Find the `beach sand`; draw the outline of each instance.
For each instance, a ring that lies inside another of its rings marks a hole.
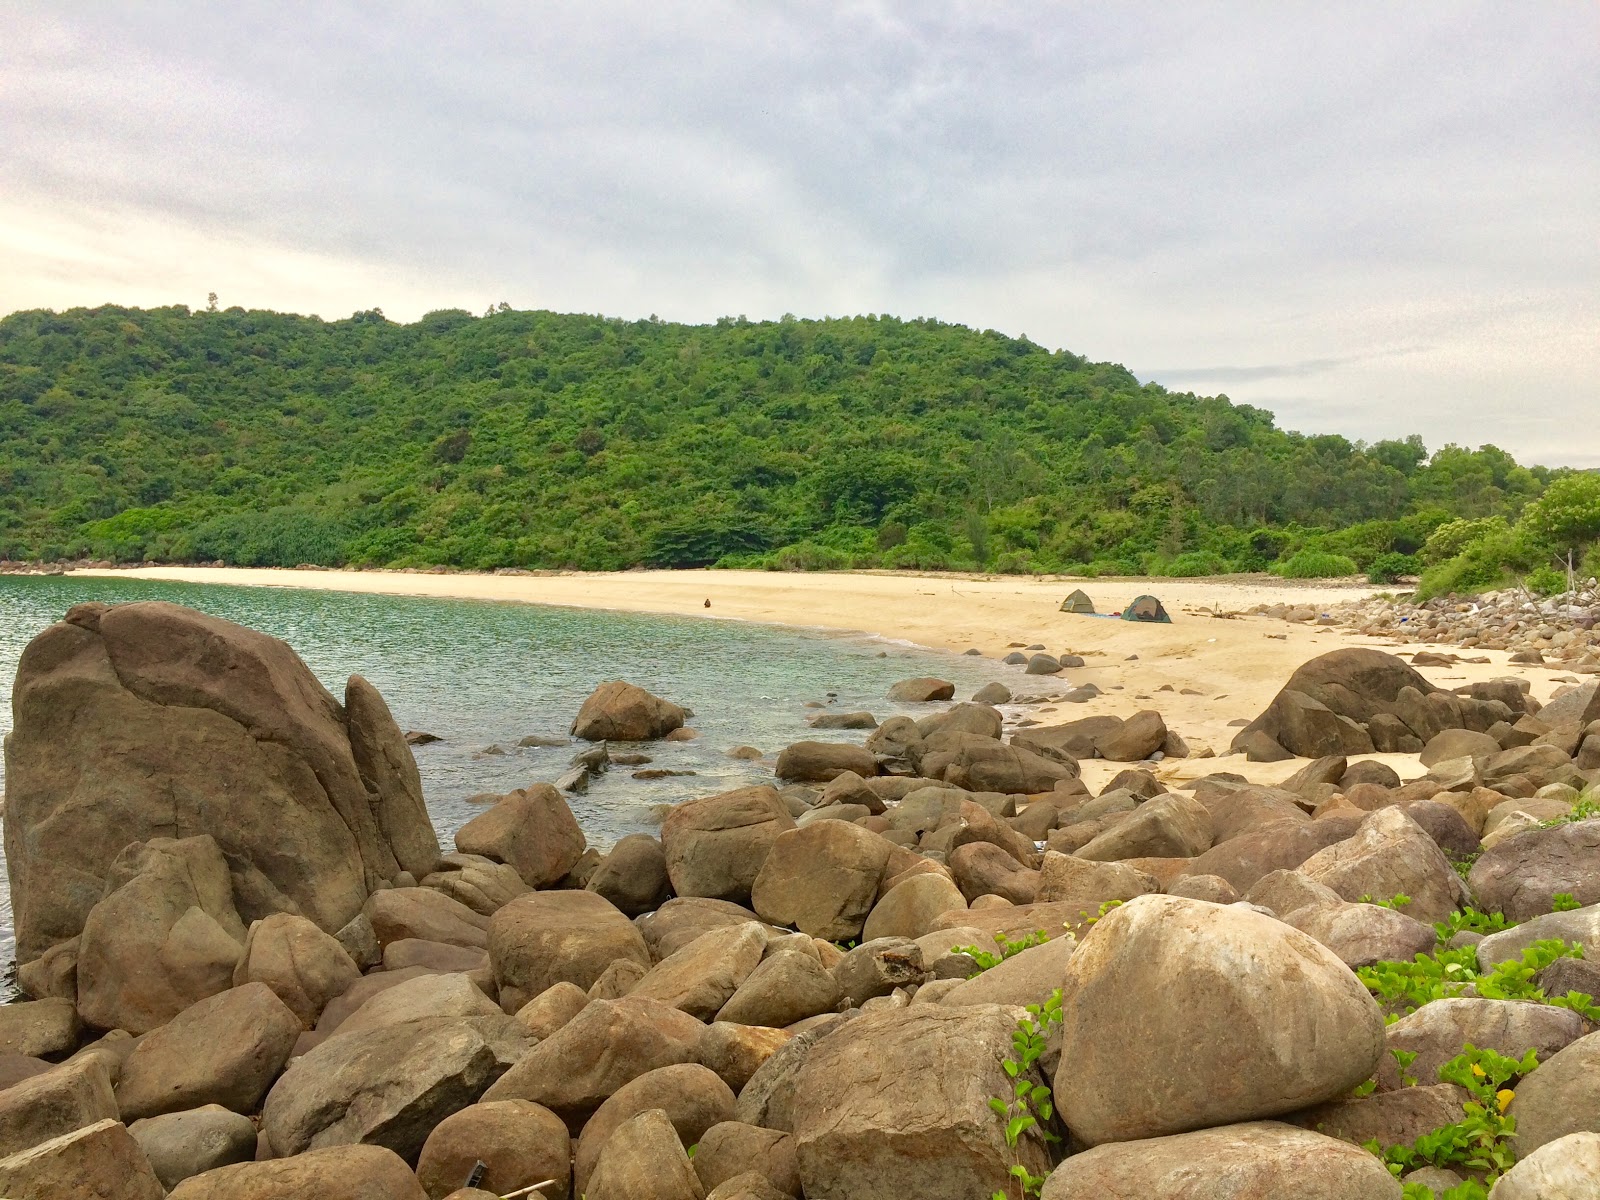
[[[73,572],[215,584],[267,586],[531,603],[748,621],[870,634],[940,650],[1001,658],[1012,649],[1042,643],[1050,653],[1083,655],[1087,665],[1056,678],[1016,675],[1008,683],[1017,694],[1049,694],[1092,681],[1107,694],[1087,704],[1041,704],[1026,715],[1045,725],[1103,713],[1127,716],[1141,709],[1156,708],[1196,749],[1205,745],[1226,756],[1236,720],[1254,719],[1301,663],[1340,646],[1364,645],[1393,650],[1393,644],[1334,627],[1316,627],[1257,616],[1212,616],[1272,603],[1323,605],[1372,595],[1369,587],[1295,584],[1256,576],[1217,580],[1075,580],[869,572],[809,574],[750,571],[647,571],[542,575],[443,574],[190,567],[147,567],[122,570]],[[1420,670],[1442,688],[1509,674],[1527,678],[1540,701],[1559,689],[1561,670],[1506,664],[1506,652],[1471,652],[1493,661]],[[1173,624],[1147,624],[1060,613],[1061,599],[1080,586],[1102,612],[1114,611],[1146,591],[1161,598]],[[1276,782],[1304,763],[1246,764],[1241,756],[1165,763],[1161,775],[1174,781],[1228,769],[1262,782]],[[1414,756],[1380,755],[1407,778],[1423,773]],[[1085,764],[1085,779],[1093,786],[1114,769],[1112,764]]]

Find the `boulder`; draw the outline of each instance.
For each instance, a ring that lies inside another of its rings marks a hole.
[[[1580,1131],[1555,1140],[1526,1155],[1499,1180],[1491,1192],[1492,1200],[1589,1200],[1600,1192],[1600,1133]]]
[[[669,900],[654,912],[637,918],[634,923],[644,938],[653,959],[658,961],[676,952],[709,930],[759,920],[750,908],[729,902],[702,897],[681,897]]]
[[[670,809],[662,824],[661,837],[667,871],[673,891],[680,897],[706,897],[747,905],[752,885],[772,845],[781,834],[795,828],[795,822],[775,788],[758,785],[682,804]]]
[[[1279,913],[1281,918],[1328,948],[1352,969],[1387,961],[1409,962],[1418,954],[1432,954],[1437,938],[1434,928],[1394,909],[1373,904],[1345,902],[1334,893],[1331,902],[1309,904],[1289,914]]]
[[[43,954],[31,962],[19,964],[16,969],[16,981],[23,995],[39,1000],[50,999],[63,999],[73,1003],[77,994],[77,960],[80,938],[74,937],[51,947]]]
[[[339,941],[305,918],[285,913],[267,917],[250,925],[242,954],[232,975],[235,988],[254,982],[264,983],[295,1014],[305,1029],[313,1028],[324,1006],[355,983],[361,972]]]
[[[1465,1120],[1465,1104],[1473,1098],[1467,1090],[1454,1084],[1424,1082],[1418,1085],[1337,1100],[1315,1106],[1287,1119],[1294,1124],[1358,1145],[1374,1141],[1385,1147],[1411,1144],[1435,1131]]]
[[[1487,936],[1477,944],[1480,969],[1487,971],[1502,962],[1520,959],[1524,951],[1538,940],[1558,940],[1580,945],[1600,948],[1600,905],[1591,905],[1583,908],[1537,916],[1505,931]]]
[[[1534,1049],[1541,1063],[1585,1034],[1586,1026],[1582,1018],[1569,1010],[1531,1002],[1460,997],[1431,1001],[1388,1026],[1385,1035],[1386,1050],[1415,1053],[1416,1057],[1405,1073],[1425,1085],[1439,1081],[1439,1069],[1462,1052],[1467,1043],[1517,1059]],[[1397,1062],[1391,1054],[1381,1059],[1376,1077],[1380,1089],[1391,1090],[1404,1086]]]
[[[162,1200],[166,1193],[138,1144],[120,1122],[109,1117],[0,1160],[0,1195],[26,1200]]]
[[[1420,764],[1428,768],[1448,760],[1463,758],[1486,757],[1500,753],[1502,748],[1497,740],[1485,733],[1462,728],[1445,730],[1435,735],[1427,742],[1419,756]]]
[[[601,1151],[586,1193],[586,1200],[704,1200],[704,1190],[667,1114],[659,1109],[650,1109],[631,1117],[616,1129]]]
[[[429,1200],[406,1163],[390,1150],[374,1145],[341,1145],[311,1151],[285,1159],[240,1164],[219,1168],[187,1180],[175,1189],[167,1200],[311,1200]]]
[[[289,1057],[303,1028],[299,1018],[263,983],[248,983],[193,1004],[168,1023],[142,1038],[124,1063],[116,1094],[123,1118],[137,1119],[214,1104],[245,1114],[254,1112]]]
[[[1142,896],[1109,912],[1083,940],[1066,964],[1062,1004],[1062,1043],[1075,1049],[1063,1059],[1054,1087],[1058,1108],[1074,1135],[1085,1145],[1150,1137],[1283,1114],[1342,1095],[1371,1075],[1383,1049],[1383,1019],[1374,1000],[1352,972],[1327,949],[1300,932],[1251,909],[1164,896]]]
[[[845,1013],[820,1017],[775,1050],[739,1091],[735,1115],[740,1122],[783,1132],[793,1132],[793,1109],[799,1073],[813,1051],[823,1039],[861,1016],[857,1009]]]
[[[735,1121],[726,1121],[709,1128],[700,1139],[693,1164],[703,1186],[710,1192],[729,1181],[751,1172],[757,1173],[782,1196],[799,1197],[800,1185],[792,1135]]]
[[[717,1014],[718,1021],[781,1028],[817,1014],[833,1010],[839,1001],[840,989],[835,977],[814,957],[797,951],[783,950],[770,956],[754,968]]]
[[[908,938],[887,937],[864,942],[848,951],[834,967],[833,972],[843,998],[852,1007],[859,1008],[875,997],[886,996],[900,988],[913,987],[921,983],[925,974],[925,965],[920,948]]]
[[[588,1004],[588,997],[584,989],[567,982],[560,982],[547,989],[516,1012],[515,1017],[533,1037],[541,1041],[551,1036],[580,1012]]]
[[[338,1025],[336,1031],[340,1036],[430,1018],[488,1017],[500,1014],[500,1008],[475,986],[466,974],[456,973],[433,974],[429,973],[406,980],[371,997]]]
[[[318,1148],[359,1143],[386,1147],[408,1161],[415,1161],[429,1133],[448,1115],[477,1101],[488,1086],[526,1053],[531,1041],[511,1017],[429,1018],[334,1036],[293,1061],[269,1092],[262,1110],[262,1128],[276,1156],[285,1157]]]
[[[85,1021],[102,1029],[122,1028],[137,1035],[160,1026],[193,1003],[230,987],[246,931],[234,907],[228,866],[214,839],[201,835],[178,840],[162,838],[126,846],[105,875],[110,892],[86,914],[79,943],[77,1008]],[[13,898],[21,895],[16,873],[12,875]]]
[[[658,1110],[665,1115],[683,1146],[695,1146],[707,1129],[732,1119],[736,1098],[726,1083],[713,1072],[700,1064],[686,1063],[660,1068],[630,1081],[603,1103],[586,1123],[574,1151],[574,1187],[581,1196],[589,1190],[591,1177],[603,1149],[622,1125],[645,1111]]]
[[[1123,901],[1161,890],[1155,877],[1126,864],[1097,862],[1051,851],[1045,854],[1041,865],[1037,903],[1064,906],[1077,918],[1080,912],[1094,917],[1106,901]]]
[[[513,866],[481,856],[455,852],[442,857],[435,870],[420,880],[420,887],[436,889],[482,916],[490,916],[501,907],[530,889]]]
[[[998,895],[1015,904],[1027,904],[1036,901],[1040,873],[1025,867],[1007,852],[989,842],[970,842],[953,849],[948,860],[949,868],[964,899],[969,903],[982,895]]]
[[[877,775],[877,762],[872,752],[862,747],[841,743],[802,741],[788,745],[780,754],[774,772],[779,779],[801,783],[825,783],[846,772],[853,772],[864,779]]]
[[[1319,850],[1344,840],[1354,833],[1363,818],[1356,814],[1349,816],[1334,815],[1311,821],[1291,820],[1275,821],[1236,835],[1196,857],[1186,869],[1185,874],[1208,874],[1223,878],[1241,894],[1247,893],[1264,876],[1276,870],[1295,870]]]
[[[631,1080],[660,1067],[695,1061],[705,1026],[694,1017],[654,1000],[627,997],[616,1000],[595,1000],[553,1034],[535,1046],[487,1091],[483,1100],[524,1099],[544,1106],[563,1118],[571,1129],[578,1129],[600,1104]]]
[[[1025,1131],[1014,1148],[1007,1146],[1003,1125],[989,1108],[990,1097],[1011,1095],[1015,1084],[1003,1068],[1011,1055],[1017,1016],[1013,1009],[983,1005],[953,1008],[925,1005],[874,1012],[850,1021],[815,1046],[800,1069],[792,1109],[795,1152],[804,1194],[817,1200],[899,1200],[907,1196],[954,1200],[990,1194],[1015,1161],[1042,1176],[1050,1166],[1049,1152],[1036,1131]]]
[[[633,834],[621,838],[603,858],[585,885],[586,889],[603,897],[631,918],[655,910],[673,894],[662,842],[647,834]]]
[[[1077,768],[1032,752],[1025,748],[971,735],[963,735],[971,739],[951,749],[925,754],[922,759],[922,772],[969,791],[989,791],[1007,794],[1032,794],[1050,791],[1060,782],[1077,778]]]
[[[905,878],[887,891],[873,908],[863,927],[862,936],[865,940],[889,937],[916,938],[930,931],[935,918],[946,912],[967,909],[967,903],[961,891],[951,879],[939,873],[920,873]]]
[[[790,1031],[719,1020],[708,1026],[700,1042],[699,1051],[701,1063],[713,1071],[735,1092],[740,1091],[771,1056],[794,1036]]]
[[[570,732],[577,737],[591,741],[640,741],[661,738],[684,725],[687,715],[683,708],[624,681],[614,680],[602,684],[585,700],[572,724]]]
[[[1600,1034],[1592,1033],[1568,1044],[1519,1082],[1506,1114],[1517,1121],[1517,1154],[1525,1158],[1543,1146],[1577,1132],[1600,1133]]]
[[[709,931],[651,968],[628,994],[635,997],[660,1001],[709,1023],[715,1017],[760,963],[766,946],[766,934],[760,923],[752,922]]]
[[[489,936],[490,957],[503,1005],[513,1012],[557,982],[566,981],[586,989],[592,986],[612,963],[622,959],[648,969],[652,962],[643,938],[632,923],[600,895],[584,891],[531,892],[501,909],[491,921]]]
[[[816,729],[825,730],[868,730],[877,728],[878,723],[870,712],[859,711],[844,713],[819,713],[808,719],[807,724]]]
[[[1062,934],[1038,945],[1011,955],[998,964],[959,984],[940,998],[943,1005],[999,1004],[1023,1007],[1032,1004],[1042,1005],[1061,984],[1067,963],[1076,948],[1076,940],[1072,935]]]
[[[1412,898],[1405,914],[1423,922],[1442,921],[1459,908],[1469,905],[1472,899],[1461,879],[1434,841],[1412,818],[1398,808],[1384,808],[1364,818],[1353,836],[1312,854],[1299,868],[1305,875],[1326,885],[1347,900],[1388,900],[1400,893]]]
[[[1347,647],[1318,656],[1298,668],[1265,711],[1234,740],[1236,749],[1247,736],[1261,733],[1295,755],[1311,758],[1342,754],[1371,753],[1376,747],[1366,726],[1380,715],[1396,717],[1424,742],[1440,730],[1441,709],[1427,701],[1436,690],[1420,673],[1394,655],[1363,647]],[[1459,711],[1454,714],[1453,727],[1463,725]]]
[[[919,677],[898,682],[890,687],[887,693],[887,698],[897,703],[921,703],[948,700],[954,696],[954,685],[949,682],[930,677]]]
[[[76,1047],[83,1027],[71,999],[52,998],[33,1001],[0,1005],[0,1053],[40,1058],[64,1055]]]
[[[402,887],[375,892],[363,908],[381,948],[403,939],[414,939],[467,947],[484,948],[488,943],[489,919],[437,890],[418,887]]]
[[[450,945],[445,943],[406,938],[388,944],[384,949],[382,960],[383,972],[390,973],[419,967],[431,973],[466,973],[485,969],[490,965],[486,948]]]
[[[971,698],[972,703],[989,706],[1009,703],[1013,697],[1011,690],[1003,684],[995,680],[980,687]]]
[[[1286,790],[1247,784],[1227,784],[1209,779],[1202,779],[1196,783],[1193,797],[1208,809],[1212,818],[1214,844],[1218,845],[1278,821],[1309,822],[1309,816],[1300,806],[1298,796]]]
[[[81,1058],[30,1077],[0,1091],[0,1158],[20,1153],[40,1144],[104,1120],[119,1120],[119,1114],[106,1064],[94,1058]]]
[[[1168,793],[1139,805],[1128,818],[1095,837],[1076,852],[1078,857],[1093,861],[1118,861],[1123,859],[1149,857],[1194,858],[1211,847],[1213,834],[1212,820],[1209,810],[1195,798],[1181,793]]]
[[[554,1200],[567,1200],[574,1194],[570,1185],[571,1140],[564,1122],[548,1109],[520,1099],[470,1105],[448,1116],[432,1130],[422,1148],[417,1165],[417,1179],[431,1200],[441,1200],[461,1184],[479,1161],[486,1167],[480,1185],[494,1197],[552,1178],[556,1185],[538,1190],[537,1195]]]
[[[1402,1188],[1376,1156],[1358,1146],[1322,1134],[1270,1121],[1259,1121],[1174,1135],[1102,1145],[1066,1160],[1046,1181],[1040,1200],[1287,1200],[1401,1200]]]
[[[1101,757],[1116,762],[1136,762],[1146,759],[1161,748],[1167,737],[1167,728],[1161,714],[1153,710],[1142,710],[1125,720],[1120,726],[1097,739],[1094,746]]]
[[[1568,892],[1584,906],[1600,904],[1600,818],[1523,831],[1484,851],[1471,870],[1468,882],[1480,905],[1504,913],[1511,921],[1523,921],[1551,911],[1552,895]]]
[[[751,893],[754,910],[764,920],[776,925],[792,926],[814,937],[838,942],[858,938],[876,899],[885,868],[896,847],[880,836],[858,826],[838,821],[826,821],[781,834],[774,842],[754,882]]]
[[[18,665],[4,816],[19,958],[28,963],[51,945],[77,935],[108,887],[123,847],[153,839],[215,837],[231,872],[239,913],[249,921],[280,911],[297,912],[332,932],[355,916],[371,888],[405,870],[424,875],[439,851],[400,732],[366,682],[353,677],[341,707],[284,642],[231,623],[160,601],[118,605],[80,604],[31,643]]]
[[[215,1104],[133,1121],[128,1130],[142,1149],[163,1186],[171,1190],[184,1180],[224,1166],[253,1161],[257,1148],[258,1135],[254,1123],[247,1117]]]
[[[511,866],[531,889],[553,887],[577,864],[588,844],[583,833],[561,793],[549,784],[537,784],[508,794],[460,828],[454,840],[460,852],[480,856]]]

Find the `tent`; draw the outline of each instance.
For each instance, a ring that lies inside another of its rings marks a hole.
[[[1062,602],[1059,611],[1066,613],[1096,615],[1095,609],[1091,600],[1082,590],[1075,590]]]
[[[1126,621],[1136,621],[1160,623],[1171,623],[1169,616],[1158,599],[1150,595],[1141,595],[1127,605],[1122,614],[1122,619]]]

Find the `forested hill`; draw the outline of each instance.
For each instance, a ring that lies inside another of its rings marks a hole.
[[[1203,574],[1342,553],[1364,568],[1380,554],[1417,551],[1432,528],[1452,517],[1514,516],[1547,480],[1493,447],[1426,452],[1419,438],[1365,444],[1280,431],[1263,410],[1140,384],[1127,370],[989,331],[884,317],[688,325],[502,309],[481,317],[445,310],[403,326],[373,311],[335,322],[263,311],[111,308],[15,314],[0,321],[0,557],[296,563],[616,568],[638,565],[892,566]]]

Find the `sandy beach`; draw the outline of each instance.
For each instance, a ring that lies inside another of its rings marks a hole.
[[[760,622],[866,634],[959,654],[971,648],[996,659],[1014,649],[1042,643],[1050,653],[1082,654],[1087,664],[1058,678],[1017,676],[1010,683],[1017,694],[1048,694],[1091,681],[1107,694],[1087,705],[1042,703],[1028,715],[1046,725],[1102,712],[1123,716],[1153,707],[1192,744],[1226,754],[1235,721],[1255,717],[1300,664],[1342,645],[1390,646],[1339,628],[1293,624],[1260,616],[1218,617],[1262,604],[1286,602],[1322,605],[1373,594],[1369,587],[1303,585],[1256,577],[1227,580],[1080,580],[876,573],[805,574],[737,571],[673,571],[535,576],[179,567],[149,567],[103,572],[74,572],[214,584],[285,587],[529,603]],[[1559,688],[1560,669],[1507,665],[1505,653],[1487,652],[1491,662],[1421,670],[1441,687],[1510,674],[1527,678],[1541,701]],[[1173,619],[1171,625],[1145,624],[1060,613],[1061,599],[1081,585],[1101,612],[1115,611],[1144,591],[1159,596]],[[1162,773],[1175,780],[1227,768],[1268,783],[1289,774],[1297,764],[1247,764],[1231,757],[1225,767],[1206,758],[1170,763]],[[1421,773],[1414,757],[1382,756],[1406,776]]]

